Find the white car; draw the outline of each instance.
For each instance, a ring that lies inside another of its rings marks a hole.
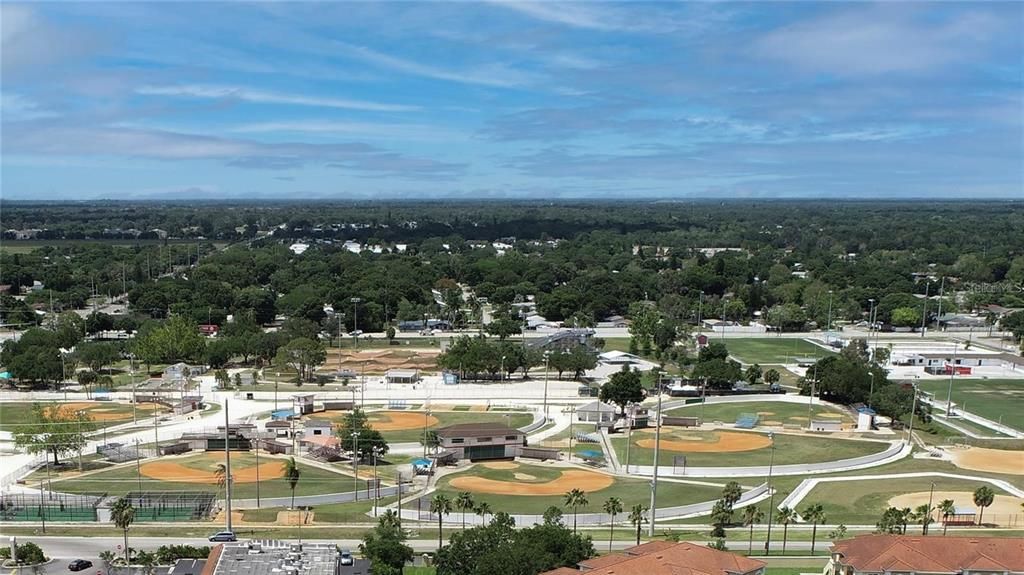
[[[354,559],[350,551],[346,550],[343,550],[340,555],[340,564],[343,566],[350,566],[354,564]]]

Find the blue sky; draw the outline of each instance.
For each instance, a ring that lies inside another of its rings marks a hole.
[[[1024,197],[1024,2],[754,3],[529,3],[498,0],[489,2],[261,3],[2,3],[2,196],[9,199],[174,198],[564,198],[587,197],[766,198]]]

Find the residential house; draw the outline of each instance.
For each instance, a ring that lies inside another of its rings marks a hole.
[[[598,556],[578,563],[578,569],[564,567],[546,572],[540,575],[576,575],[583,573],[590,575],[764,575],[766,563],[723,551],[714,550],[702,544],[685,542],[652,541],[628,548],[622,552]]]
[[[884,574],[915,575],[919,574],[938,575],[995,575],[1024,574],[1024,537],[934,537],[899,535],[870,534],[836,542],[832,545],[830,559],[822,575],[867,575]]]

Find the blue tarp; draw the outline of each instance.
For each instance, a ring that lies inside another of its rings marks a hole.
[[[272,412],[272,419],[277,420],[288,419],[294,415],[294,412],[291,408],[286,410],[280,410]]]
[[[584,450],[579,452],[579,456],[586,458],[591,459],[604,458],[603,452],[594,450]]]
[[[430,467],[433,462],[429,459],[421,458],[413,461],[412,464],[415,467]]]
[[[10,372],[6,371],[2,372],[0,372],[0,379],[9,379],[12,377],[11,376]]]

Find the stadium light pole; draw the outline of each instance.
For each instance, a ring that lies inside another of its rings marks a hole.
[[[772,520],[774,509],[774,497],[775,493],[772,487],[772,479],[775,448],[774,441],[774,432],[769,432],[768,436],[771,443],[770,447],[771,451],[767,482],[770,498],[768,513],[768,521],[765,547],[765,554],[768,555],[770,551]]]
[[[353,306],[353,314],[354,312],[353,320],[354,346],[358,350],[358,304],[362,302],[362,299],[358,297],[353,297],[349,299]]]
[[[826,330],[826,343],[827,345],[831,343],[831,320],[832,316],[833,294],[833,290],[828,290],[829,298],[828,310]]]
[[[662,411],[662,399],[663,395],[659,388],[658,393],[657,415],[655,422],[656,427],[655,436],[655,446],[651,487],[651,500],[649,512],[649,526],[648,533],[649,537],[655,536],[656,510],[656,498],[658,477],[660,444],[660,435]]]
[[[231,504],[232,494],[232,480],[230,456],[230,447],[229,399],[225,398],[224,405],[225,433],[224,432],[225,448],[225,498],[226,520],[226,530],[233,533],[232,522],[232,508]]]
[[[954,339],[954,346],[952,359],[952,363],[950,371],[950,377],[947,396],[946,417],[948,418],[952,416],[952,408],[951,397],[953,385],[953,381],[956,373],[956,359],[957,345]]]
[[[551,353],[549,349],[544,352],[545,368],[544,395],[543,396],[543,407],[545,419],[546,421],[548,417],[548,411],[547,398],[548,394],[549,372],[549,359]]]
[[[871,333],[874,329],[875,298],[869,298],[869,336],[868,340],[870,343],[870,337]],[[876,355],[876,351],[874,347],[869,344],[870,355],[870,359],[874,362]]]
[[[930,283],[926,281],[926,290],[922,308],[921,338],[925,338],[925,329],[927,317],[927,307],[929,295]]]

